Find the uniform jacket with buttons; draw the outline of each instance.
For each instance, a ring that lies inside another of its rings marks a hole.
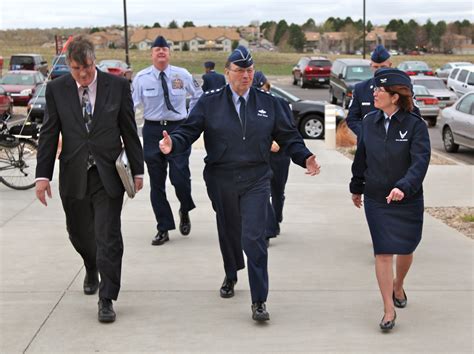
[[[353,96],[349,106],[349,110],[348,115],[346,119],[347,124],[352,131],[359,137],[361,130],[361,123],[363,118],[369,113],[378,109],[374,107],[374,99],[373,94],[375,86],[375,82],[373,78],[372,78],[356,84],[353,91]],[[415,104],[413,111],[416,115],[422,116],[419,110]]]
[[[414,113],[399,111],[392,116],[387,133],[384,126],[384,111],[378,110],[368,114],[363,120],[356,153],[352,167],[353,176],[350,185],[350,192],[356,194],[364,194],[372,199],[382,202],[386,202],[386,198],[394,187],[404,191],[405,197],[400,203],[406,202],[423,196],[422,183],[428,168],[431,150],[428,132],[425,122]]]
[[[205,93],[205,91],[215,90],[221,88],[226,85],[226,83],[225,76],[221,74],[214,71],[210,71],[210,72],[205,74],[202,76],[203,82],[202,89]]]
[[[272,95],[264,91],[251,87],[246,105],[246,124],[241,124],[239,117],[232,99],[232,92],[228,84],[222,89],[204,94],[191,112],[186,122],[171,134],[173,146],[173,153],[181,153],[188,147],[204,132],[204,141],[207,154],[205,162],[208,166],[237,167],[245,167],[264,164],[269,164],[270,149],[273,139],[285,149],[296,164],[305,167],[307,158],[313,154],[306,147],[302,138],[294,125],[292,115],[288,105],[283,105]]]

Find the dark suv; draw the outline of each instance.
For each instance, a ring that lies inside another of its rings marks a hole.
[[[293,85],[299,84],[303,88],[310,84],[328,84],[329,82],[330,73],[332,64],[331,61],[324,57],[302,57],[292,70],[293,80]]]
[[[331,103],[336,104],[340,102],[343,107],[347,108],[352,97],[352,90],[357,83],[373,77],[373,73],[370,67],[370,61],[362,59],[337,59],[333,64],[330,77],[330,86],[329,91]]]
[[[35,54],[17,54],[11,56],[9,64],[9,70],[29,70],[40,71],[46,78],[48,74],[48,67],[47,62],[41,55]]]

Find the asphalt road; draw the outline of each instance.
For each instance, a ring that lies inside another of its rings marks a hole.
[[[329,100],[328,87],[326,86],[311,88],[307,88],[303,89],[298,86],[292,85],[291,76],[279,76],[277,77],[269,77],[270,82],[274,85],[278,86],[298,97],[309,100]],[[457,153],[447,153],[444,149],[438,126],[429,128],[430,137],[433,150],[442,155],[461,163],[474,165],[474,150],[462,147],[461,146]],[[18,121],[22,121],[26,115],[26,107],[14,107],[14,115],[11,121],[13,122]],[[141,125],[141,112],[137,112],[137,121],[138,125]],[[198,75],[197,79],[201,79]]]

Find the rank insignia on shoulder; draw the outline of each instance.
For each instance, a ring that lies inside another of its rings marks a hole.
[[[199,88],[200,86],[196,79],[193,79],[193,83],[195,88]]]

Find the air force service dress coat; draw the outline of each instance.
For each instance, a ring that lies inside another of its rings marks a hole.
[[[353,176],[350,185],[350,192],[356,194],[364,194],[364,203],[366,215],[373,243],[375,254],[410,254],[414,251],[421,239],[424,207],[422,183],[428,168],[430,157],[430,143],[426,124],[418,115],[408,112],[399,111],[392,116],[386,133],[384,125],[385,116],[383,111],[378,110],[368,114],[363,120],[356,153],[352,168]],[[393,201],[387,205],[386,198],[393,188],[399,188],[405,195],[401,201]]]

